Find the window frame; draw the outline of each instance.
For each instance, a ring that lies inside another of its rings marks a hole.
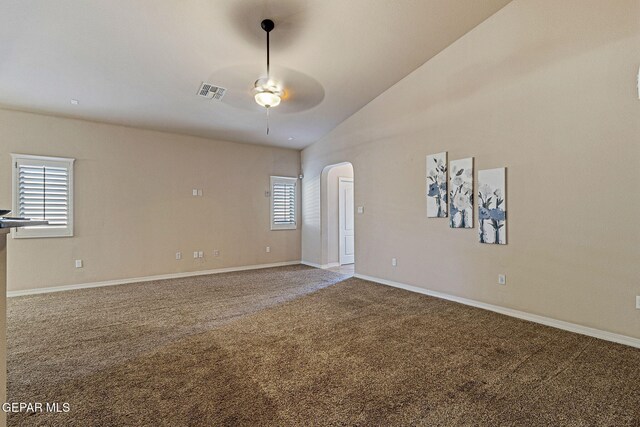
[[[298,191],[298,178],[294,177],[274,176],[270,176],[270,228],[272,231],[283,230],[296,230],[298,225],[298,198],[299,200]],[[294,183],[294,224],[274,224],[274,185],[277,183]]]
[[[11,232],[14,239],[29,238],[42,238],[73,237],[74,233],[74,158],[69,158],[45,156],[20,154],[11,153],[12,169],[12,216],[20,216],[19,207],[19,164],[37,166],[66,167],[68,174],[68,211],[67,224],[65,227],[59,226],[40,226],[13,228]]]

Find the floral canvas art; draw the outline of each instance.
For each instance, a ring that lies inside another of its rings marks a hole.
[[[427,217],[434,218],[443,217],[447,217],[448,213],[447,180],[447,152],[443,152],[438,154],[428,155],[426,158],[427,209]]]
[[[480,170],[478,174],[478,180],[479,184],[478,193],[479,243],[496,244],[506,244],[506,203],[505,168],[496,168],[498,169]]]
[[[467,158],[465,159],[451,161],[449,171],[450,176],[449,185],[449,206],[450,228],[473,228],[473,158]]]

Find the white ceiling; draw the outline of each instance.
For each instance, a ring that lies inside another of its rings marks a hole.
[[[0,105],[10,108],[174,132],[233,141],[302,148],[316,141],[367,103],[505,5],[509,0],[129,0],[3,0],[0,4]],[[265,34],[260,27],[262,18],[272,18],[277,25],[271,34],[272,76],[286,86],[289,97],[270,113],[271,134],[265,135],[265,112],[253,100],[251,91],[254,81],[265,73]],[[199,98],[196,93],[203,80],[229,89],[221,102]],[[79,105],[71,105],[70,99],[79,99]]]

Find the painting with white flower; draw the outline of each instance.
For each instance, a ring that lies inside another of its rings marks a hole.
[[[448,210],[447,183],[447,152],[444,152],[426,156],[426,170],[427,174],[426,178],[427,188],[427,217],[434,218],[443,217],[447,217]]]
[[[473,228],[473,158],[467,158],[465,159],[451,161],[449,169],[450,178],[449,183],[449,204],[450,228]]]
[[[480,170],[478,174],[479,187],[478,196],[479,239],[480,243],[496,244],[506,244],[506,203],[505,168],[496,168],[498,169]]]

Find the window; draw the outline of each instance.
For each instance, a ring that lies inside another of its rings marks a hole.
[[[33,219],[49,221],[49,225],[19,228],[13,230],[13,238],[64,237],[73,236],[73,169],[74,159],[12,154],[13,172],[13,207],[12,216],[24,217]]]
[[[296,205],[297,203],[296,190],[297,178],[281,177],[271,176],[271,230],[297,229],[296,218]]]

